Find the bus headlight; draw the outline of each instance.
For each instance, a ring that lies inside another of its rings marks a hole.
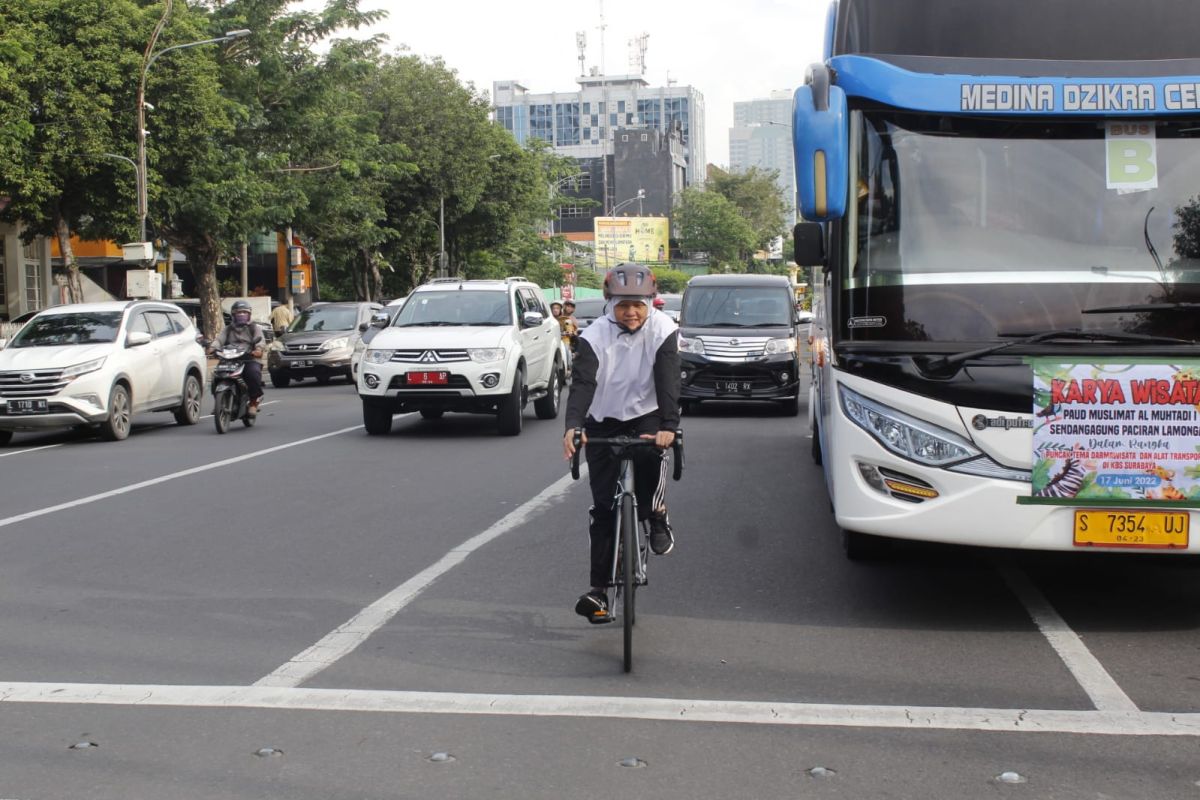
[[[887,449],[900,456],[929,466],[944,467],[981,455],[980,451],[963,438],[950,431],[912,417],[902,412],[866,398],[840,384],[839,391],[843,412]]]

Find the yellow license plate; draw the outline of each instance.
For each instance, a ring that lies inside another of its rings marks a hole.
[[[1074,543],[1078,546],[1097,546],[1143,548],[1186,548],[1188,544],[1189,524],[1189,513],[1182,511],[1102,510],[1075,510],[1074,515]]]

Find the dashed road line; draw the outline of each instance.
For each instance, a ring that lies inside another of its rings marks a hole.
[[[20,450],[4,453],[0,453],[0,458],[15,456],[63,446],[60,442],[58,444],[54,444],[28,448]]]
[[[361,429],[362,424],[350,427],[222,460],[164,475],[104,492],[5,518],[0,518],[0,528],[54,513],[133,492],[153,486],[233,464],[257,458]]]
[[[457,546],[436,562],[369,605],[322,639],[255,683],[258,687],[297,687],[351,652],[383,626],[438,578],[462,562],[475,550],[520,525],[539,512],[547,508],[570,487],[573,482],[569,473],[553,483],[537,495],[509,513],[486,530]]]
[[[1129,711],[1011,709],[860,705],[604,696],[485,694],[312,688],[5,682],[0,683],[0,703],[33,703],[154,707],[221,708],[391,713],[618,719],[667,722],[925,730],[940,730],[1099,735],[1200,737],[1200,714]]]
[[[1098,711],[1122,713],[1139,711],[1137,706],[1121,688],[1048,601],[1023,572],[1011,566],[999,566],[1002,577],[1024,605],[1034,622],[1091,700]]]

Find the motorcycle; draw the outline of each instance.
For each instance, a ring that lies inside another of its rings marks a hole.
[[[243,377],[246,362],[245,357],[249,351],[244,346],[232,345],[216,350],[214,354],[218,360],[212,376],[212,392],[214,399],[214,424],[219,435],[225,433],[233,420],[240,419],[245,427],[251,427],[255,424],[257,417],[249,413],[249,389]]]

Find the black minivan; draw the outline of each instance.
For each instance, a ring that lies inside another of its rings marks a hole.
[[[786,276],[748,274],[698,275],[689,281],[684,293],[680,318],[679,345],[682,372],[681,405],[686,414],[702,400],[769,400],[781,403],[785,414],[794,416],[799,413],[800,377],[800,327],[791,283]]]

